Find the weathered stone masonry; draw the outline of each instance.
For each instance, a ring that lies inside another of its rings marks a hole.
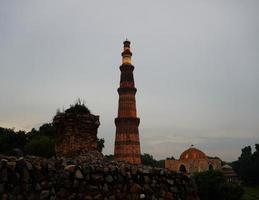
[[[27,156],[23,158],[8,157],[0,154],[0,199],[7,200],[62,200],[66,199],[71,200],[134,200],[142,199],[159,200],[199,200],[196,187],[193,180],[184,175],[171,172],[167,170],[127,164],[123,163],[100,159],[98,152],[89,152],[89,154],[71,158],[53,159],[46,159],[38,157]]]
[[[57,114],[53,120],[53,123],[56,129],[57,135],[57,140],[55,148],[57,156],[70,156],[74,155],[83,154],[89,151],[97,149],[97,130],[100,124],[99,121],[99,116],[92,115],[90,112],[70,112],[69,110],[63,113]]]

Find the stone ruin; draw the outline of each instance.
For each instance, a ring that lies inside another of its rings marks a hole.
[[[89,109],[83,104],[77,103],[65,111],[60,113],[60,112],[55,116],[53,120],[53,124],[56,130],[56,141],[55,150],[57,156],[70,156],[84,154],[90,151],[97,150],[97,130],[100,124],[99,120],[99,116],[96,116],[90,113]]]
[[[56,129],[57,138],[56,147],[56,157],[46,158],[27,155],[23,157],[19,156],[15,157],[11,156],[0,155],[0,199],[7,200],[62,200],[66,199],[73,200],[137,200],[141,199],[162,200],[199,200],[195,183],[192,178],[180,173],[176,173],[162,168],[157,168],[141,165],[134,165],[124,161],[117,161],[102,155],[97,149],[97,130],[99,126],[99,116],[92,115],[88,109],[84,106],[76,104],[65,111],[56,115],[53,120],[53,124]]]
[[[6,156],[0,155],[0,199],[7,200],[62,200],[66,199],[71,200],[138,200],[144,199],[157,200],[199,200],[195,183],[191,178],[183,174],[177,173],[161,168],[154,168],[142,165],[133,165],[123,162],[113,161],[102,156],[100,152],[94,151],[83,155],[75,156],[71,158],[66,157],[54,158],[49,159],[33,156],[27,156],[18,158],[11,156]]]

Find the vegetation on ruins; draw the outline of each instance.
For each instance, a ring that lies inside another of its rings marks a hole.
[[[64,107],[62,111],[59,109],[57,109],[56,115],[64,113],[82,113],[91,114],[91,112],[87,106],[86,105],[85,101],[84,101],[79,98],[73,103],[75,104],[71,104],[69,108],[65,110]]]
[[[91,112],[87,107],[85,104],[85,102],[80,99],[76,99],[78,100],[72,105],[69,106],[71,107],[66,110],[65,109],[65,113],[85,113],[90,114]]]

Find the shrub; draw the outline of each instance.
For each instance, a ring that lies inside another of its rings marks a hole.
[[[55,142],[53,138],[50,138],[46,136],[37,136],[35,137],[34,137],[26,144],[25,149],[26,153],[33,155],[46,157],[50,157],[55,155]]]
[[[199,196],[201,200],[240,200],[243,194],[243,190],[239,185],[230,183],[227,183],[225,178],[222,172],[210,170],[205,172],[197,173],[194,176],[198,189]]]

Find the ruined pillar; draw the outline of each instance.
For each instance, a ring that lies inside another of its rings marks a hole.
[[[72,156],[84,154],[90,151],[97,151],[97,131],[100,124],[99,120],[99,116],[96,116],[90,113],[90,111],[83,105],[77,104],[72,106],[64,112],[59,113],[55,116],[53,120],[53,124],[56,130],[56,139],[55,150],[57,156]]]

